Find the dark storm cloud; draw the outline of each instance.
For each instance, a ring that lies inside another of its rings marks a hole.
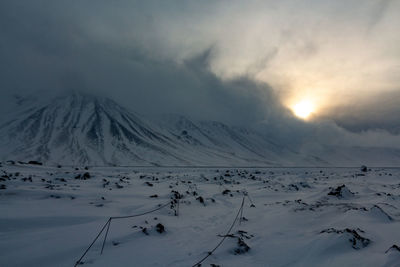
[[[239,77],[229,81],[223,81],[209,71],[209,62],[214,49],[210,48],[180,63],[164,58],[157,58],[150,52],[143,48],[143,44],[136,44],[131,39],[129,45],[120,40],[102,39],[103,35],[92,36],[92,32],[84,31],[92,15],[89,10],[80,10],[75,6],[59,6],[48,1],[28,2],[19,2],[2,3],[0,23],[3,30],[1,56],[3,60],[0,83],[2,90],[8,90],[17,93],[39,90],[85,90],[109,95],[134,110],[142,112],[170,112],[183,113],[200,118],[216,119],[236,123],[247,123],[261,120],[276,113],[282,108],[268,85],[255,82],[245,77]],[[114,36],[107,31],[106,36]],[[83,4],[82,8],[91,9]],[[89,18],[81,15],[88,13]],[[101,8],[98,12],[105,12]],[[99,18],[95,16],[96,23]],[[93,8],[93,13],[98,9]],[[95,24],[95,28],[101,25]]]
[[[1,31],[0,46],[0,89],[2,94],[17,93],[21,94],[34,93],[40,90],[54,91],[71,90],[81,90],[107,95],[133,110],[143,113],[158,113],[169,112],[185,114],[199,119],[220,120],[235,124],[252,124],[260,122],[264,131],[282,141],[295,145],[318,140],[325,143],[336,142],[362,145],[377,139],[375,133],[364,133],[361,139],[330,122],[332,118],[340,125],[352,130],[359,129],[368,130],[378,125],[383,128],[392,129],[399,112],[393,97],[386,97],[392,103],[367,101],[355,111],[350,105],[344,106],[341,112],[327,114],[324,122],[305,123],[295,118],[281,103],[276,91],[264,80],[256,80],[256,75],[264,70],[270,70],[293,62],[292,52],[303,62],[324,52],[318,41],[309,36],[303,40],[299,36],[299,32],[289,24],[277,31],[279,42],[266,45],[262,41],[277,38],[272,35],[262,35],[257,26],[261,23],[250,16],[257,8],[279,14],[280,10],[272,1],[272,7],[257,1],[251,1],[248,8],[241,9],[241,4],[232,4],[231,9],[221,8],[222,3],[211,1],[101,1],[6,1],[0,1],[0,27]],[[386,4],[382,3],[383,8],[375,14],[371,27],[382,19]],[[390,119],[385,120],[378,116],[372,120],[371,114],[380,109]],[[306,7],[307,1],[300,1],[288,10],[301,10],[301,6]],[[254,37],[258,38],[255,46],[247,41]],[[323,7],[320,1],[310,1]],[[283,1],[284,5],[289,5],[292,1]],[[257,18],[264,15],[259,10]],[[348,113],[357,114],[353,119]],[[246,21],[242,16],[246,16],[251,23]],[[349,6],[356,6],[352,0]]]
[[[400,134],[400,125],[399,121],[400,115],[400,92],[383,92],[367,98],[360,95],[358,99],[356,99],[349,105],[336,107],[332,114],[326,114],[339,125],[353,132],[361,132],[370,129],[385,129],[394,134]]]

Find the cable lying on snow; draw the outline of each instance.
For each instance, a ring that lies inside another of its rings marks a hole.
[[[159,204],[158,207],[148,211],[133,215],[121,216],[116,216],[110,217],[92,242],[82,255],[76,262],[74,266],[75,267],[83,263],[82,260],[86,255],[101,235],[106,230],[101,250],[102,255],[107,238],[110,226],[112,220],[117,219],[124,219],[142,216],[148,214],[155,212],[164,208],[170,205],[172,206],[176,203],[179,210],[179,204],[180,194],[178,198],[175,194],[175,199],[173,199],[164,204]],[[231,225],[225,235],[221,236],[222,238],[220,242],[210,251],[206,253],[208,254],[192,266],[194,267],[201,266],[201,263],[214,253],[222,244],[225,240],[230,235],[233,228],[237,222],[241,223],[243,216],[243,212],[245,199],[247,196],[254,207],[254,205],[248,195],[244,193],[240,207]],[[177,215],[177,212],[174,213]]]
[[[167,206],[171,205],[171,201],[166,202],[168,203],[163,204],[159,204],[158,207],[148,211],[141,213],[133,215],[123,216],[119,216],[109,217],[109,218],[98,234],[83,254],[75,264],[74,266],[76,267],[78,265],[82,263],[82,260],[89,251],[94,244],[106,228],[107,226],[107,228],[103,242],[101,252],[102,255],[104,248],[105,244],[109,230],[111,222],[114,219],[124,219],[142,216],[148,214],[152,213],[166,207]],[[179,204],[179,200],[178,198],[178,202]]]

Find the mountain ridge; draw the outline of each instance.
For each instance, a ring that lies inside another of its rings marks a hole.
[[[360,159],[353,160],[351,154],[360,155],[359,150],[365,152],[366,148],[355,150],[348,149],[349,157],[339,149],[322,148],[304,153],[259,131],[249,128],[232,126],[216,121],[194,121],[182,115],[164,115],[156,119],[150,120],[121,106],[111,99],[74,92],[69,94],[36,100],[27,100],[16,98],[18,108],[7,118],[7,122],[0,124],[0,159],[5,160],[17,160],[21,161],[36,160],[51,164],[94,165],[207,166],[225,165],[230,166],[283,166],[296,165],[311,166],[322,165],[327,166],[343,163],[350,164],[360,163]],[[400,150],[394,149],[387,155],[394,158],[394,162],[400,162]],[[331,155],[338,154],[337,158],[331,158],[323,153],[330,150]],[[382,150],[383,155],[387,152]]]

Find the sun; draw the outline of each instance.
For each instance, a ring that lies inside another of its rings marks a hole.
[[[300,118],[305,119],[309,118],[309,117],[314,111],[314,107],[313,103],[307,100],[302,100],[304,101],[299,102],[292,107],[292,109],[295,115]]]

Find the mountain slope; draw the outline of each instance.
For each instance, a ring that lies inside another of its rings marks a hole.
[[[55,98],[50,101],[41,103],[34,102],[30,105],[24,107],[0,126],[0,140],[2,148],[1,155],[2,159],[28,160],[33,159],[53,163],[102,165],[106,164],[125,165],[174,165],[247,164],[251,163],[266,164],[271,163],[255,152],[241,144],[241,137],[229,131],[229,127],[222,124],[217,124],[236,139],[237,144],[226,144],[205,134],[192,123],[192,127],[179,133],[167,130],[142,119],[109,99],[75,93]],[[203,136],[192,137],[188,132],[192,133],[199,132]]]
[[[111,100],[76,94],[57,98],[48,103],[33,107],[28,107],[14,118],[0,126],[0,135],[3,147],[2,156],[8,155],[18,159],[37,159],[43,161],[78,164],[102,164],[107,163],[111,164],[148,163],[157,164],[157,158],[153,155],[162,155],[162,159],[166,159],[170,161],[185,163],[185,160],[174,154],[174,144],[165,136],[156,132],[148,125],[132,113],[119,106]]]
[[[260,130],[228,126],[224,123],[213,121],[194,121],[180,115],[165,115],[156,119],[148,120],[122,107],[110,99],[77,93],[73,93],[53,98],[43,98],[39,100],[16,98],[18,105],[7,115],[7,119],[0,126],[0,159],[21,161],[36,160],[51,164],[92,165],[160,165],[187,166],[191,165],[214,166],[325,166],[333,165],[340,166],[347,166],[363,164],[400,165],[400,149],[395,149],[356,147],[331,147],[320,145],[308,147],[295,147],[288,143],[277,140],[264,129]]]

